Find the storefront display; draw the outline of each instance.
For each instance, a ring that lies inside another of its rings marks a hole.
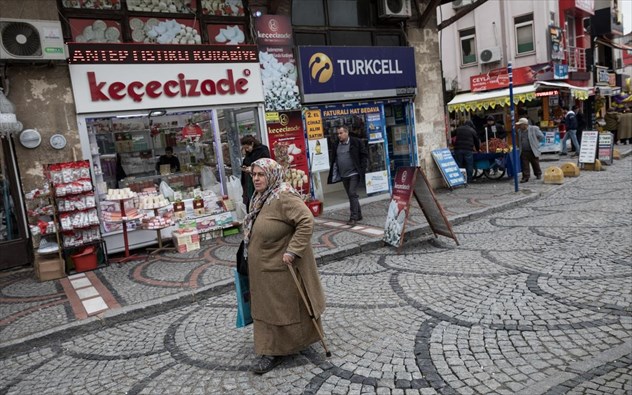
[[[125,43],[112,48],[105,44],[95,44],[88,47],[77,44],[69,44],[71,78],[79,116],[80,136],[84,157],[89,158],[94,170],[98,210],[107,212],[113,209],[105,199],[108,189],[125,188],[140,195],[131,201],[125,210],[135,209],[142,218],[118,222],[104,222],[103,228],[110,252],[122,251],[125,247],[120,234],[129,231],[128,249],[148,246],[170,236],[179,225],[178,217],[195,221],[200,227],[197,231],[206,238],[221,236],[224,229],[235,227],[238,216],[224,210],[214,211],[225,194],[228,176],[241,177],[241,137],[250,133],[267,144],[262,126],[263,114],[263,95],[256,46],[235,47],[196,45],[162,47],[150,44],[139,46]],[[173,207],[173,217],[138,204],[140,198],[157,192],[184,209],[180,211]],[[204,211],[194,211],[193,201],[200,197],[204,199]],[[112,56],[116,48],[117,60]],[[213,200],[205,193],[213,193]],[[234,209],[236,204],[226,204]]]

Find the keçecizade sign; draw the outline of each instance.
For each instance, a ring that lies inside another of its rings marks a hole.
[[[413,48],[409,47],[330,47],[302,46],[298,48],[303,99],[305,103],[362,99],[403,96],[412,96],[416,94],[416,80],[414,54]]]

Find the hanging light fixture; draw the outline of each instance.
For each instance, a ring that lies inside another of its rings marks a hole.
[[[4,94],[2,89],[0,87],[0,137],[4,138],[18,132],[22,131],[23,127],[22,123],[17,120],[15,113],[15,106],[8,100]]]

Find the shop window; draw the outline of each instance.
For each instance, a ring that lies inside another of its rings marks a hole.
[[[331,45],[338,46],[372,46],[372,38],[370,32],[353,31],[331,31],[330,33]]]
[[[324,5],[322,0],[293,0],[292,5],[292,25],[317,26],[325,26],[325,20]]]
[[[88,19],[69,19],[71,31],[72,39],[75,42],[103,43],[104,42],[117,43],[122,41],[121,24],[114,20]]]
[[[322,33],[295,33],[295,39],[296,45],[310,45],[323,46],[327,43],[326,39],[326,35]]]
[[[526,15],[514,18],[515,29],[516,43],[516,50],[517,54],[522,54],[534,52],[535,48],[534,43],[533,18],[533,14]]]
[[[327,0],[328,7],[329,25],[334,26],[363,27],[372,25],[371,14],[371,5],[370,0]]]
[[[376,34],[375,41],[375,45],[378,46],[401,46],[402,44],[400,35],[396,34]]]
[[[460,39],[461,45],[461,61],[462,65],[469,65],[477,63],[476,46],[475,39],[475,28],[470,28],[459,32]]]
[[[377,10],[377,0],[292,0],[292,22],[297,45],[330,45],[363,46],[393,46],[406,45],[406,41],[398,21],[380,20],[378,24],[376,20]]]

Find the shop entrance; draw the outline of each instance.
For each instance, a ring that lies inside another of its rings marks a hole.
[[[24,205],[15,156],[15,147],[12,138],[8,136],[1,136],[0,141],[0,263],[0,270],[30,264],[33,260],[30,238],[26,228]]]

